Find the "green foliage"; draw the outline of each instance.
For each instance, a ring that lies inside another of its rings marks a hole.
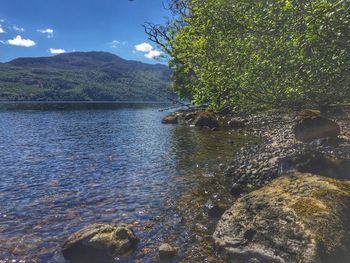
[[[64,54],[53,57],[41,58],[21,58],[4,64],[0,64],[0,100],[19,101],[166,101],[168,97],[175,96],[170,91],[170,71],[168,67],[161,65],[151,65],[133,61],[127,61],[108,53],[100,52],[76,53]]]
[[[215,110],[231,104],[238,110],[247,110],[272,107],[321,106],[343,102],[349,102],[350,98],[350,0],[274,0],[268,1],[246,0],[181,0],[187,8],[187,12],[179,13],[174,19],[174,23],[178,23],[179,29],[171,34],[167,44],[168,52],[171,57],[170,64],[173,70],[174,88],[183,96],[189,96],[196,103],[209,103]]]

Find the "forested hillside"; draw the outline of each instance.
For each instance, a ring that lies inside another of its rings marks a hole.
[[[170,89],[170,69],[162,64],[152,65],[134,61],[128,61],[110,53],[102,52],[76,52],[72,53],[63,54],[52,57],[32,58],[19,58],[7,63],[0,64],[0,100],[16,100],[26,101],[30,100],[51,101],[77,101],[166,101],[168,97],[174,96]]]

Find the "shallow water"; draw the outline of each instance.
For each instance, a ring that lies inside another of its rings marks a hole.
[[[202,212],[203,202],[218,191],[227,192],[218,164],[223,163],[233,156],[235,151],[247,143],[248,139],[242,135],[221,131],[217,132],[180,125],[164,125],[159,121],[166,113],[157,111],[161,105],[124,105],[113,109],[42,111],[0,111],[0,260],[10,259],[43,262],[64,262],[59,248],[67,236],[87,225],[96,222],[123,222],[133,224],[142,242],[129,261],[150,262],[155,261],[156,249],[161,242],[167,241],[179,247],[179,255],[176,261],[202,261],[216,262],[208,257],[208,252],[197,247],[206,241],[215,222],[209,221]]]

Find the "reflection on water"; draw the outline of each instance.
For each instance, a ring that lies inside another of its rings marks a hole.
[[[191,128],[186,126],[162,125],[159,120],[165,113],[158,112],[158,106],[136,107],[127,104],[117,109],[50,111],[0,111],[0,261],[5,258],[26,260],[35,259],[41,262],[64,262],[59,248],[65,238],[70,234],[91,223],[98,222],[124,222],[133,224],[138,235],[141,239],[141,244],[131,260],[139,258],[144,262],[151,262],[154,258],[157,246],[163,241],[170,241],[180,247],[179,257],[186,258],[190,249],[199,240],[191,242],[185,241],[197,236],[196,229],[203,233],[207,230],[201,213],[196,212],[186,213],[194,207],[188,199],[199,200],[198,204],[223,185],[221,176],[215,173],[217,165],[233,155],[235,150],[242,146],[246,141],[244,137],[222,131],[216,132]]]

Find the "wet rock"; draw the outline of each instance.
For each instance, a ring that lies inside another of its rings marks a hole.
[[[205,211],[208,215],[208,217],[213,218],[220,218],[225,211],[226,209],[221,205],[217,202],[214,201],[210,199],[206,202],[204,209]]]
[[[321,138],[332,137],[337,137],[340,133],[340,129],[339,125],[335,122],[326,118],[319,116],[315,117],[308,117],[304,118],[297,123],[294,127],[294,134],[296,139],[303,142],[310,142],[317,139]]]
[[[166,116],[162,119],[162,123],[165,124],[177,124],[178,122],[178,116],[175,114],[171,114]]]
[[[235,203],[221,218],[213,235],[216,247],[223,253],[227,262],[243,263],[248,262],[273,263],[299,262],[308,263],[329,263],[333,262],[342,263],[350,262],[350,182],[310,174],[292,173],[278,178],[266,186],[239,199]]]
[[[282,158],[279,162],[278,167],[278,171],[279,175],[292,171],[297,171],[305,173],[310,173],[319,175],[326,176],[338,179],[345,179],[350,180],[350,160],[343,158],[337,158],[331,155],[315,151],[307,151],[302,153],[298,153],[288,157]]]
[[[245,127],[246,121],[242,119],[238,118],[233,118],[227,123],[230,128],[237,129],[243,128]]]
[[[62,247],[62,252],[65,258],[73,262],[84,262],[88,263],[97,262],[109,262],[118,256],[123,256],[128,253],[133,251],[136,247],[139,240],[135,235],[130,225],[123,224],[117,225],[97,223],[97,224],[90,225],[71,235],[64,243]]]
[[[238,197],[244,192],[243,187],[242,185],[238,183],[234,183],[231,188],[230,193],[232,196],[237,197]]]
[[[215,114],[214,114],[210,112],[201,112],[197,117],[194,122],[194,125],[198,127],[202,127],[215,128],[219,127],[219,124],[216,118]]]
[[[176,249],[169,244],[165,243],[164,243],[160,245],[159,249],[158,254],[160,261],[166,261],[171,259],[175,257],[176,255]]]

